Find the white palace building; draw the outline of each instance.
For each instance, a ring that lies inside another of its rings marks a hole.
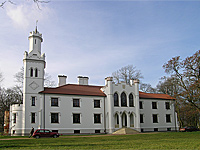
[[[175,99],[165,94],[160,94],[144,93],[139,91],[139,80],[131,80],[129,85],[123,82],[116,84],[113,82],[112,77],[105,78],[105,85],[101,86],[88,85],[88,77],[78,76],[78,84],[66,84],[66,75],[58,76],[59,80],[58,87],[50,88],[44,86],[45,54],[41,53],[42,34],[38,33],[37,29],[29,34],[29,52],[25,52],[23,60],[24,66],[23,104],[14,104],[10,106],[10,116],[9,133],[12,135],[28,135],[32,127],[36,129],[49,129],[64,134],[87,134],[108,133],[110,134],[122,128],[129,128],[139,132],[160,131],[173,131],[178,128],[177,119],[174,106]]]

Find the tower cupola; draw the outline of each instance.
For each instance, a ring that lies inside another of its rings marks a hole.
[[[41,43],[43,42],[42,35],[43,34],[40,34],[37,30],[37,25],[35,31],[30,32],[29,39],[29,53],[32,52],[35,54],[38,54],[38,52],[40,56],[41,54]]]

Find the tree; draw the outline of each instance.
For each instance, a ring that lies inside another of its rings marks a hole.
[[[0,84],[3,80],[3,75],[1,71],[0,74]]]
[[[177,94],[184,100],[184,101],[189,103],[194,107],[200,112],[200,98],[199,100],[200,94],[200,50],[193,55],[184,59],[185,60],[181,60],[179,56],[173,58],[163,65],[163,67],[165,70],[165,72],[171,75],[171,78],[175,78],[176,79],[176,83],[181,89],[180,93]]]
[[[38,4],[43,3],[48,3],[51,1],[42,0],[44,1],[38,0],[33,0],[33,1],[37,6],[40,10],[40,5]],[[8,3],[15,5],[17,4],[10,0],[6,0],[0,3],[0,7],[3,8],[7,2]]]
[[[136,66],[135,68],[133,65],[130,65],[123,67],[120,69],[112,73],[112,77],[113,77],[115,83],[121,83],[119,82],[123,81],[128,84],[129,84],[131,79],[139,79],[143,78],[142,74],[141,74],[140,70],[136,70]]]
[[[151,86],[151,84],[144,83],[140,83],[140,88],[139,86],[140,91],[147,93],[156,93],[157,92],[156,89]]]
[[[23,87],[24,75],[24,67],[21,67],[19,72],[17,72],[14,76],[14,77],[16,80],[14,81],[18,83],[16,86],[17,89],[18,87],[21,91],[22,92],[23,91]],[[44,86],[49,87],[54,87],[55,85],[55,81],[53,81],[51,75],[50,75],[47,73],[45,73],[44,78]]]

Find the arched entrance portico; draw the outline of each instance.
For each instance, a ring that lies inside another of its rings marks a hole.
[[[123,111],[122,118],[122,127],[127,127],[127,114],[124,112]]]

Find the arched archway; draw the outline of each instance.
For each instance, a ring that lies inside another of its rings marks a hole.
[[[130,115],[130,127],[134,127],[134,114],[132,112]]]
[[[117,112],[115,115],[115,128],[119,128],[119,116]]]
[[[127,115],[124,111],[122,114],[122,127],[127,127]]]

